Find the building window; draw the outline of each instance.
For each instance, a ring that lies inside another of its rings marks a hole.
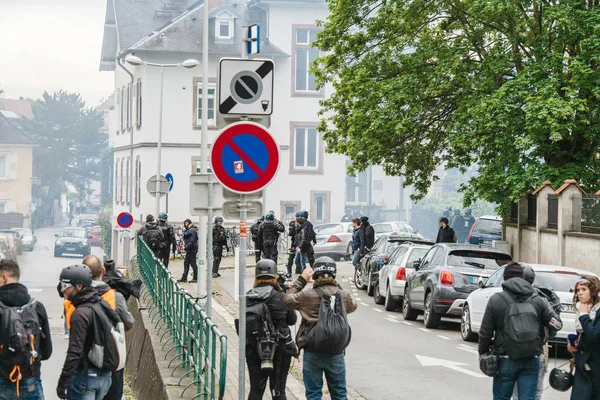
[[[115,170],[114,185],[114,199],[115,203],[118,203],[119,197],[119,168],[120,160],[116,158],[114,172]]]
[[[203,93],[202,86],[202,78],[195,78],[194,81],[195,94],[194,101],[194,128],[201,128],[202,122],[202,97]],[[216,127],[216,78],[209,78],[208,95],[208,115],[207,113],[208,121],[208,126],[212,128]]]
[[[122,87],[120,92],[120,96],[121,100],[120,103],[120,129],[122,133],[123,131],[124,133],[126,120],[125,109],[126,104],[125,87]]]
[[[142,85],[141,78],[138,78],[137,82],[136,83],[136,117],[135,115],[136,121],[135,119],[136,127],[138,130],[141,128],[142,122]]]
[[[130,159],[131,158],[127,157],[126,162],[126,175],[125,179],[126,183],[125,187],[126,191],[125,196],[126,200],[126,204],[130,203],[129,191],[130,185]]]
[[[139,157],[140,156],[136,156],[135,173],[135,181],[134,192],[135,206],[139,206],[140,202],[141,188],[140,181],[141,183],[141,161]]]
[[[295,214],[300,211],[301,207],[301,201],[281,201],[280,204],[281,220],[288,223],[295,220]]]
[[[346,175],[346,203],[368,203],[369,178],[369,174],[367,170],[361,172],[356,176]],[[347,159],[346,163],[346,167],[351,166],[351,161]]]
[[[310,71],[310,65],[320,54],[319,50],[312,47],[312,43],[316,40],[316,36],[319,29],[312,27],[293,27],[293,38],[294,38],[292,55],[293,59],[293,93],[298,94],[307,94],[312,95],[316,94],[323,95],[317,89],[315,77]]]
[[[7,179],[8,177],[8,157],[5,155],[0,155],[0,179]]]
[[[323,173],[323,143],[319,134],[316,129],[316,123],[307,125],[299,123],[292,123],[290,143],[290,150],[291,170],[294,171],[308,173]]]
[[[120,126],[119,123],[119,119],[122,118],[121,109],[121,89],[117,88],[115,96],[116,100],[116,109],[118,114],[117,119],[117,127],[116,134],[118,135],[122,127],[122,119],[120,121]]]
[[[192,156],[192,163],[193,167],[192,174],[201,174],[201,158],[199,157],[194,156],[193,158]],[[210,161],[210,157],[208,157],[207,162],[207,171],[208,173],[212,173],[212,171]]]
[[[314,224],[319,224],[326,223],[330,222],[330,204],[331,192],[327,191],[311,191],[311,216]]]
[[[227,12],[223,12],[217,16],[216,23],[216,39],[232,39],[234,35],[234,16]]]
[[[120,160],[120,164],[119,191],[119,201],[122,205],[123,201],[124,181],[124,158],[123,158],[121,159]]]
[[[131,104],[132,90],[132,86],[130,82],[127,86],[126,95],[126,128],[128,131],[131,127]]]

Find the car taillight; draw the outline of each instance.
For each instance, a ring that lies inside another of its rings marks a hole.
[[[393,232],[389,235],[393,236],[397,236],[399,234],[397,232]]]
[[[405,267],[400,267],[397,272],[396,276],[396,280],[406,280],[406,271]]]
[[[334,235],[331,235],[328,240],[328,243],[338,242],[342,242],[341,239]]]
[[[447,270],[442,270],[440,274],[440,283],[443,285],[448,285],[452,286],[454,284],[453,279],[453,274],[451,271]]]
[[[473,225],[470,231],[467,239],[469,240],[472,236],[473,235],[474,229],[477,223],[477,220]]]

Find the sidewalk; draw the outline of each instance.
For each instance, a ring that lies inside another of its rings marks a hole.
[[[238,398],[238,385],[239,345],[238,335],[235,330],[234,320],[239,313],[237,304],[228,292],[219,285],[218,280],[213,280],[213,314],[211,319],[218,327],[221,332],[227,336],[228,340],[227,381],[225,399],[234,400]],[[292,359],[292,366],[288,377],[286,391],[287,398],[300,400],[305,398],[304,386],[302,382],[302,363],[300,359]],[[169,269],[175,277],[180,277],[183,271],[183,262],[174,262],[170,260]],[[227,257],[222,259],[221,268],[226,269],[233,268],[234,257]],[[363,400],[365,399],[348,386],[348,400]],[[189,292],[196,296],[196,284],[181,284]],[[250,386],[246,370],[246,396],[249,392]],[[254,257],[248,257],[247,264],[249,268],[254,263]],[[330,400],[325,384],[324,391],[324,400]],[[264,396],[269,396],[266,392]]]

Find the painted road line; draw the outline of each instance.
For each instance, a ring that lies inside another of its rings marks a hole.
[[[445,340],[451,340],[450,338],[442,335],[435,335],[438,337]]]
[[[431,332],[431,331],[425,328],[417,328],[420,330],[424,332],[428,332],[427,333]]]
[[[52,250],[48,245],[44,245],[44,246],[48,251],[52,251]]]
[[[457,349],[467,352],[471,353],[472,354],[479,355],[478,351],[469,347],[465,347],[457,346]]]
[[[448,360],[434,358],[425,356],[415,355],[418,360],[422,366],[427,367],[439,366],[447,368],[473,377],[480,378],[485,378],[486,376],[467,369],[461,367],[469,364]]]
[[[400,321],[393,319],[389,317],[386,317],[385,319],[391,322],[396,323],[400,323]]]
[[[389,315],[390,319],[391,318],[397,319],[398,317],[393,315]]]
[[[413,323],[405,321],[401,321],[403,324],[411,326],[413,325]]]
[[[377,308],[372,307],[373,310],[378,312],[382,312],[383,311]]]
[[[364,303],[365,302],[360,302],[361,305],[369,307],[368,306],[368,304]]]

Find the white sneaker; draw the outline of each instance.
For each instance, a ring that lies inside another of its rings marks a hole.
[[[65,337],[65,339],[69,339],[69,334],[68,333],[64,335]]]

